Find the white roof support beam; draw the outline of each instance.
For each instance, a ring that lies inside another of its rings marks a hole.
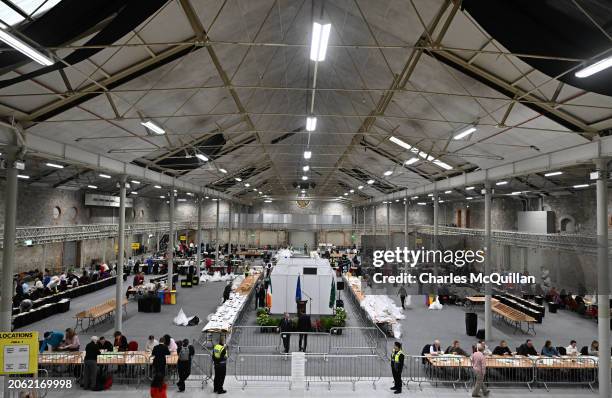
[[[464,174],[420,186],[415,188],[403,190],[390,194],[376,197],[359,203],[358,205],[371,204],[413,196],[431,193],[436,190],[441,191],[464,187],[483,183],[487,180],[492,181],[499,180],[551,170],[555,170],[583,163],[592,163],[592,159],[608,157],[612,157],[612,135],[598,140],[548,153],[535,156],[530,158]]]

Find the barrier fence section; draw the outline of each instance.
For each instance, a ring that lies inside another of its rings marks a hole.
[[[69,379],[76,381],[80,379],[82,372],[82,357],[80,352],[47,352],[39,354],[38,366],[40,370],[45,370],[47,377]]]
[[[146,375],[151,363],[150,358],[145,353],[135,352],[126,352],[124,353],[119,352],[115,353],[104,353],[98,356],[97,363],[97,372],[103,374],[112,375],[113,382],[139,385]]]
[[[471,378],[471,365],[468,358],[455,356],[432,357],[420,356],[405,356],[404,363],[404,368],[402,374],[402,380],[404,384],[415,383],[422,389],[422,383],[429,383],[435,386],[438,384],[451,384],[455,389],[457,384],[464,384],[466,387]]]
[[[233,326],[229,347],[230,346],[231,351],[239,353],[275,353],[279,352],[280,338],[278,331],[278,327],[274,326]]]
[[[386,355],[387,343],[387,336],[377,327],[338,327],[330,329],[330,353],[341,354],[361,354],[365,352],[372,354],[378,354],[384,357]]]
[[[248,382],[286,383],[291,390],[291,356],[282,354],[270,355],[272,354],[238,354],[230,357],[230,363],[233,363],[234,375],[237,381],[242,383],[242,390],[246,387]]]
[[[544,385],[547,390],[549,384],[559,384],[588,385],[591,390],[593,390],[593,384],[597,383],[598,363],[597,358],[593,357],[580,357],[570,358],[565,357],[561,358],[539,358],[535,360],[535,381]]]
[[[499,357],[501,358],[486,357],[486,370],[485,381],[488,385],[495,384],[510,384],[515,385],[526,384],[530,390],[535,381],[535,363],[532,359],[524,357]],[[470,362],[470,371],[471,369],[471,360]]]
[[[308,390],[311,383],[326,383],[331,391],[331,383],[351,383],[354,392],[356,383],[366,381],[372,383],[373,388],[376,388],[376,384],[381,378],[382,359],[376,355],[330,355],[306,354],[305,375],[306,386]]]

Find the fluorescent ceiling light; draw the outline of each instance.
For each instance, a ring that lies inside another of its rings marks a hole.
[[[310,60],[319,62],[325,60],[326,52],[331,28],[331,24],[321,24],[317,22],[313,22],[313,26],[310,57]]]
[[[305,190],[301,190],[301,193],[305,193],[306,191]]]
[[[508,184],[508,181],[500,181],[495,183],[497,184],[495,185],[499,186]]]
[[[305,166],[303,166],[303,170],[304,172],[308,172],[309,170],[309,166],[307,165]]]
[[[457,140],[461,139],[473,133],[477,130],[475,127],[471,126],[457,134],[453,137],[456,141]]]
[[[241,182],[243,180],[241,178],[237,177],[235,177],[235,179],[237,182]]]
[[[18,178],[24,179],[28,179],[31,178],[27,175],[18,174]]]
[[[199,153],[198,152],[195,156],[199,159],[205,162],[209,160],[204,154]]]
[[[273,201],[268,199],[263,201],[265,202],[263,203],[270,203]]]
[[[465,190],[473,190],[476,188],[473,186],[469,186],[471,187],[466,187]]]
[[[131,180],[131,183],[139,185],[140,183],[140,181],[135,180]]]
[[[244,183],[245,187],[250,187],[250,183],[245,183],[245,185]]]
[[[342,195],[347,196],[348,196],[348,192],[347,194],[346,192]]]
[[[404,165],[410,165],[415,163],[419,161],[420,160],[416,157],[412,157],[414,158],[409,159],[406,161],[405,161]]]
[[[94,185],[87,185],[87,188],[93,189],[97,189],[98,187]]]
[[[190,196],[194,196],[194,194],[190,192],[187,192],[186,195]]]
[[[519,191],[514,191],[516,192],[512,192],[511,195],[519,195],[523,192]]]
[[[417,199],[420,197],[418,196],[412,196],[411,199]]]
[[[452,192],[452,190],[448,190],[443,193],[447,194],[451,194]]]
[[[467,200],[471,200],[474,198],[472,197],[466,197]]]
[[[418,202],[417,204],[423,206],[428,204],[424,202]]]
[[[307,117],[306,124],[306,130],[312,132],[310,131],[314,131],[316,128],[317,122],[317,118],[315,117]]]
[[[139,193],[135,191],[131,191],[131,194],[136,195]]]
[[[430,197],[433,197],[434,195],[435,194],[431,193],[426,196]]]
[[[389,170],[388,170],[384,172],[384,176],[389,176],[393,174],[393,171]]]
[[[5,30],[0,28],[0,40],[7,44],[28,57],[38,63],[45,66],[50,66],[54,64],[53,60],[43,54],[29,45],[12,35]]]
[[[439,200],[438,203],[444,203],[444,200]]]
[[[433,161],[434,164],[446,170],[450,170],[454,168],[453,167],[446,163],[440,160],[437,159]]]
[[[46,163],[46,166],[59,169],[63,169],[64,167],[65,166],[53,163]]]
[[[352,189],[348,192],[353,193],[355,192],[354,189]]]
[[[257,192],[257,188],[252,188],[254,189],[252,190]]]
[[[258,191],[258,192],[260,195],[264,193],[262,191]]]
[[[159,196],[159,198],[164,199],[165,199],[165,196]]]
[[[361,190],[365,187],[362,185],[361,185],[357,187],[359,188],[357,189]]]
[[[574,185],[573,188],[584,188],[589,187],[589,184],[581,184],[577,185]]]
[[[304,154],[304,159],[310,159],[312,156],[312,152],[310,151],[305,151]]]
[[[178,198],[177,201],[180,202],[184,202],[188,200],[184,198],[183,198]]]
[[[375,181],[372,179],[368,180],[367,183],[368,185],[372,185]]]
[[[308,180],[308,176],[302,176],[302,180],[304,181]]]
[[[212,201],[217,201],[218,199],[217,198],[213,198]]]
[[[209,199],[209,196],[205,196],[205,199]]]
[[[419,156],[429,161],[433,161],[435,158],[432,156],[422,151],[418,152]]]
[[[546,177],[548,177],[555,176],[563,174],[563,172],[561,171],[556,171],[554,172],[550,172],[543,175]]]
[[[154,188],[159,189],[163,188],[159,185],[155,185]]]
[[[612,66],[612,56],[604,59],[586,67],[576,72],[575,76],[579,78],[583,78],[588,77],[599,72]]]
[[[99,174],[99,177],[106,178],[106,179],[110,179],[111,177],[110,175],[104,174]]]
[[[142,122],[141,123],[141,124],[156,134],[161,135],[165,134],[165,130],[153,122],[149,120],[150,121]]]
[[[408,150],[409,150],[413,147],[412,146],[398,138],[394,136],[391,136],[389,140],[394,143]]]
[[[223,173],[226,174],[227,172],[227,170],[222,168],[219,168],[218,170]]]

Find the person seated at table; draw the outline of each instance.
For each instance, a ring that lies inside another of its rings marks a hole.
[[[175,341],[170,335],[167,334],[163,336],[165,343],[171,353],[176,353],[178,348],[177,344]]]
[[[432,355],[438,355],[443,354],[443,350],[441,348],[441,344],[439,340],[437,339],[436,339],[430,347],[429,352]]]
[[[152,352],[154,347],[158,345],[159,343],[157,339],[155,339],[153,335],[150,335],[145,346],[145,352],[150,353]]]
[[[64,339],[64,334],[58,331],[48,331],[43,334],[44,339],[41,344],[39,352],[42,353],[48,350],[56,351]]]
[[[499,346],[495,347],[492,353],[494,355],[500,356],[507,355],[512,355],[512,353],[508,346],[506,341],[505,340],[501,340]]]
[[[33,305],[33,303],[31,299],[25,298],[19,304],[20,313],[23,313],[28,312],[32,309]]]
[[[598,356],[599,352],[599,344],[597,340],[594,340],[586,350],[586,354],[583,353],[583,355],[596,356]]]
[[[89,283],[90,282],[90,278],[89,274],[87,270],[84,270],[82,275],[79,279],[79,281],[80,285],[84,285]]]
[[[42,281],[43,285],[45,286],[50,282],[51,278],[51,276],[49,270],[45,268],[44,273],[44,275]]]
[[[560,356],[560,355],[556,347],[553,346],[551,341],[550,340],[546,340],[545,344],[542,349],[541,351],[541,355],[543,356],[550,357],[556,357]]]
[[[450,354],[464,356],[470,356],[460,347],[460,343],[458,340],[454,340],[451,346],[450,346],[446,349],[445,354]]]
[[[58,351],[78,351],[80,347],[80,343],[79,338],[75,331],[71,328],[67,328],[65,332],[66,332],[65,338],[62,344],[58,347]]]
[[[517,353],[518,355],[527,356],[538,356],[538,355],[537,351],[533,345],[533,344],[532,340],[528,339],[527,339],[525,343],[518,347]]]
[[[575,340],[571,340],[570,343],[570,345],[566,347],[566,355],[572,356],[576,356],[579,355],[579,352],[577,348],[577,343]]]
[[[144,279],[145,281],[144,274],[141,272],[134,274],[133,282],[133,286],[135,287],[144,284]]]
[[[128,351],[128,343],[127,339],[120,331],[116,331],[114,334],[114,342],[113,346],[116,347],[117,351],[120,352],[124,352]]]
[[[103,351],[108,352],[112,352],[113,350],[113,346],[111,342],[107,340],[106,340],[104,336],[100,336],[98,340],[98,345],[100,350]]]
[[[483,351],[482,351],[484,355],[492,355],[492,352],[487,345],[486,345],[484,340],[478,340],[476,344],[473,347],[473,352],[476,352],[477,350],[479,345],[483,347]]]

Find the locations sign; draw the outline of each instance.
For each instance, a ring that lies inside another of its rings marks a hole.
[[[37,332],[2,332],[0,335],[0,374],[9,374],[30,373],[37,374],[38,370],[38,352],[39,345]]]

